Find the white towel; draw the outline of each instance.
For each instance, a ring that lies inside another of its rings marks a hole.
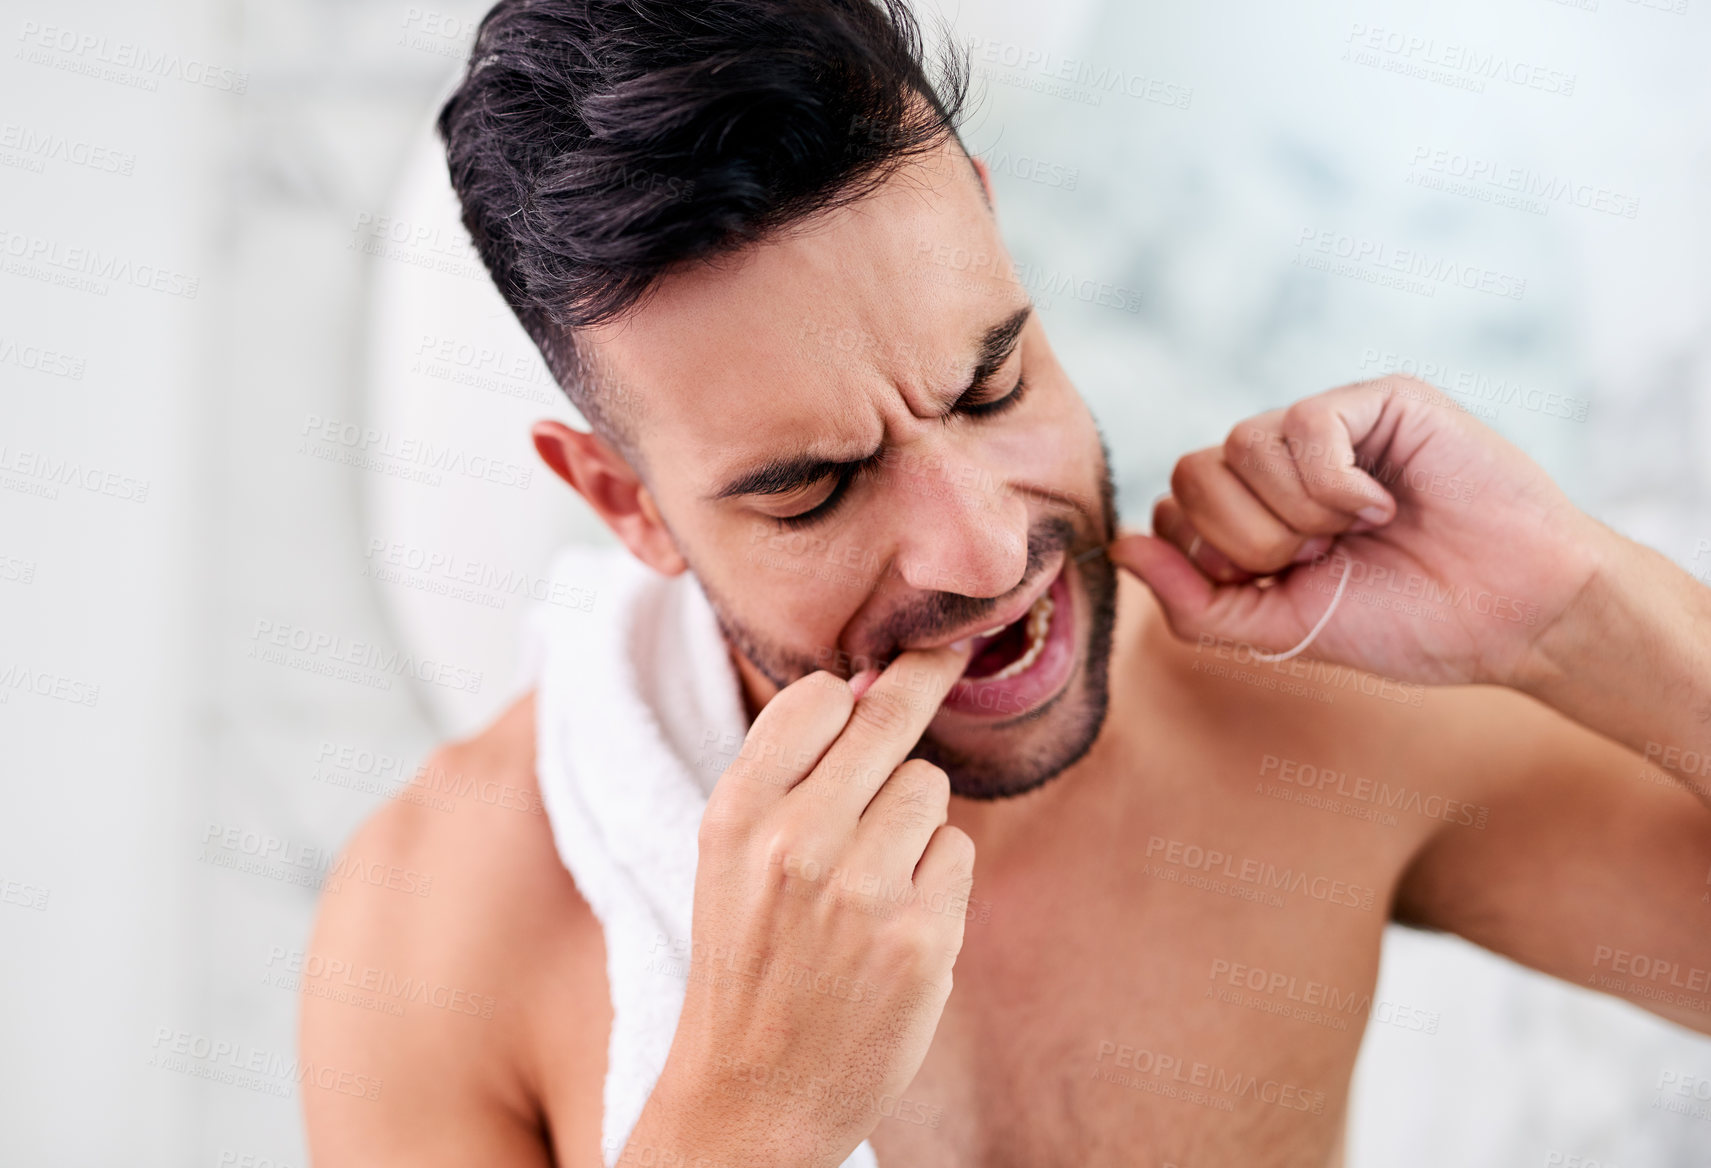
[[[561,859],[603,927],[613,1014],[604,1092],[603,1153],[608,1167],[617,1161],[663,1068],[683,1005],[689,954],[698,829],[710,793],[748,728],[734,668],[706,597],[691,574],[663,578],[620,549],[571,548],[556,558],[552,575],[596,593],[591,613],[544,604],[531,613],[526,659],[536,678],[537,770],[542,797]],[[845,1161],[844,1168],[878,1168],[866,1141]]]

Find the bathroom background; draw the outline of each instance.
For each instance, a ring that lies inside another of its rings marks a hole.
[[[531,598],[599,605],[546,573],[556,544],[600,535],[528,447],[528,421],[571,414],[483,275],[457,224],[429,125],[485,4],[441,0],[2,0],[0,11],[0,824],[0,1164],[296,1167],[306,1163],[294,1067],[297,979],[321,870],[358,823],[399,790],[435,741],[475,730],[522,689],[517,630]],[[971,0],[939,11],[971,54],[978,101],[965,137],[992,164],[1003,225],[1066,366],[1092,403],[1113,450],[1126,520],[1142,524],[1175,459],[1252,413],[1334,385],[1401,368],[1435,382],[1531,453],[1584,508],[1711,581],[1711,69],[1711,9],[1701,0],[1307,0],[1303,3]],[[1351,1166],[1711,1165],[1711,1115],[1659,1111],[1666,1075],[1711,1083],[1711,1043],[1623,1004],[1535,976],[1456,941],[1393,930],[1353,1098]],[[1391,279],[1382,266],[1403,249],[1476,280]],[[261,1073],[227,1083],[218,1057],[168,1058],[179,1045],[252,1057]],[[458,452],[448,470],[405,454],[429,444]],[[446,564],[475,565],[476,585],[449,585]]]

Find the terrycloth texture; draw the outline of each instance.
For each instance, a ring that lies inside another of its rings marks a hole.
[[[572,547],[558,556],[552,577],[596,592],[592,613],[542,604],[532,613],[527,658],[537,680],[538,780],[559,855],[603,927],[614,1016],[604,1091],[603,1152],[607,1166],[616,1162],[665,1063],[684,1000],[689,957],[698,829],[709,794],[748,730],[738,682],[711,609],[693,576],[661,577],[621,550]],[[843,1168],[877,1168],[872,1148],[864,1141],[846,1161]]]

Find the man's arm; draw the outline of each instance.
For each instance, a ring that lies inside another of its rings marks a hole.
[[[1179,460],[1169,495],[1154,507],[1154,536],[1130,535],[1111,544],[1110,556],[1149,583],[1179,637],[1213,634],[1281,651],[1318,628],[1310,655],[1417,683],[1510,687],[1459,690],[1451,722],[1487,748],[1475,786],[1491,795],[1487,829],[1446,828],[1423,849],[1401,889],[1400,910],[1545,970],[1628,997],[1698,1029],[1708,1030],[1711,968],[1711,818],[1705,798],[1711,733],[1711,593],[1660,556],[1620,538],[1578,510],[1530,459],[1425,383],[1394,377],[1333,389],[1235,426],[1224,443]],[[1618,743],[1672,770],[1642,782],[1640,758]],[[1335,595],[1346,588],[1348,602],[1326,618]]]
[[[458,1165],[493,1162],[544,1167],[551,1162],[526,1110],[495,1079],[494,1047],[480,1017],[454,1016],[395,991],[398,984],[455,985],[466,977],[436,936],[442,928],[432,894],[416,904],[413,896],[353,880],[326,894],[302,975],[301,1058],[312,1066],[354,1070],[380,1085],[373,1097],[305,1090],[305,1108],[314,1162],[324,1168],[363,1165]],[[346,847],[344,867],[354,860],[402,869],[444,883],[445,871],[433,872],[409,821],[433,813],[393,803],[362,828]]]
[[[1583,725],[1624,744],[1676,777],[1711,807],[1711,591],[1656,552],[1587,519],[1579,543],[1592,565],[1585,585],[1563,615],[1539,637],[1513,684]]]
[[[478,739],[437,753],[425,764],[409,794],[386,805],[350,840],[327,888],[301,979],[301,1059],[305,1064],[361,1074],[380,1088],[368,1096],[304,1089],[310,1150],[318,1168],[460,1168],[473,1164],[585,1167],[599,1163],[600,1086],[610,1010],[599,927],[558,860],[534,791],[531,704],[524,702]],[[553,1098],[553,1131],[545,1131],[540,1099]]]
[[[1621,997],[1683,1025],[1711,1035],[1711,813],[1675,780],[1623,747],[1575,724],[1527,697],[1490,686],[1439,694],[1466,707],[1454,715],[1464,740],[1480,743],[1481,775],[1469,782],[1468,800],[1490,808],[1484,828],[1446,823],[1424,847],[1404,875],[1397,892],[1396,913],[1402,921],[1453,932],[1497,953],[1570,982]]]

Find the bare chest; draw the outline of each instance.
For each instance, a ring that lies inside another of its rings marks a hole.
[[[1229,1164],[1323,1168],[1340,1160],[1347,1088],[1372,998],[1385,915],[1384,875],[1350,859],[1318,873],[1301,858],[1237,844],[1229,858],[1207,858],[1208,843],[1176,841],[1180,844],[1060,858],[1050,882],[1017,877],[976,888],[951,998],[921,1071],[900,1100],[879,1102],[881,1116],[871,1138],[882,1165],[934,1164],[952,1168]]]

